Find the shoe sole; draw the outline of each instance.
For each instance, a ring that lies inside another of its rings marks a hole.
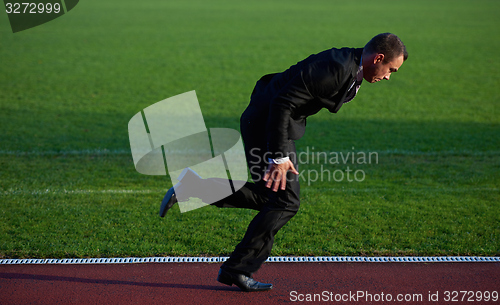
[[[246,287],[236,284],[232,279],[222,275],[223,276],[219,275],[217,279],[217,281],[223,284],[230,286],[235,285],[243,291],[246,292],[251,292],[268,291],[272,289],[273,287],[274,286],[270,286],[268,289],[247,289]]]
[[[159,213],[160,217],[164,217],[170,208],[176,203],[175,201],[171,202],[172,200],[172,196],[174,196],[175,192],[174,193],[174,189],[172,186],[167,192],[163,200],[162,201]]]

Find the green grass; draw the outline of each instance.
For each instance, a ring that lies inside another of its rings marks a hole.
[[[152,1],[84,1],[64,16],[41,26],[12,35],[6,14],[0,14],[0,123],[0,257],[83,257],[185,255],[228,255],[239,241],[255,212],[208,207],[181,214],[177,207],[162,220],[156,214],[165,190],[171,186],[169,177],[140,175],[134,168],[128,142],[127,123],[133,115],[153,103],[184,92],[196,90],[207,127],[225,127],[239,129],[238,122],[256,80],[264,74],[283,70],[300,59],[329,47],[362,46],[375,34],[388,31],[398,34],[406,44],[411,57],[388,82],[363,85],[355,101],[344,106],[337,115],[323,111],[308,120],[306,136],[297,143],[299,151],[354,152],[378,152],[377,164],[304,164],[301,169],[308,173],[342,169],[362,170],[366,176],[363,182],[303,181],[301,211],[277,234],[273,255],[500,255],[500,122],[499,115],[500,23],[498,16],[500,5],[495,1],[360,1],[349,3],[338,1],[252,1],[194,1],[172,2]]]
[[[303,165],[304,177],[323,170],[362,170],[366,173],[364,182],[337,181],[324,179],[307,186],[307,181],[303,181],[303,204],[298,214],[278,235],[273,254],[278,255],[459,255],[472,254],[495,255],[498,251],[499,224],[498,203],[498,158],[494,156],[404,156],[381,154],[377,164],[333,165],[324,163]],[[1,230],[5,236],[2,240],[2,249],[8,257],[83,257],[179,255],[227,255],[243,235],[247,224],[256,212],[244,210],[220,210],[214,207],[208,207],[182,214],[176,208],[163,219],[157,217],[158,203],[168,182],[165,177],[150,177],[138,175],[127,167],[132,158],[125,155],[51,156],[19,156],[20,162],[10,162],[12,158],[2,157],[2,166],[8,176],[16,176],[4,190],[1,197],[10,199],[3,205]],[[69,162],[76,164],[67,170]],[[24,168],[27,163],[31,167],[29,171]]]

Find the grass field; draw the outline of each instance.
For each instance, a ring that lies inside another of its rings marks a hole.
[[[278,233],[272,255],[500,255],[500,77],[500,26],[498,1],[323,1],[155,1],[87,1],[81,2],[66,15],[38,27],[12,34],[6,13],[0,15],[0,258],[103,257],[189,255],[228,255],[242,237],[255,211],[206,208],[181,214],[176,206],[164,219],[157,216],[160,200],[171,185],[169,177],[140,175],[134,168],[128,140],[127,122],[140,110],[160,100],[195,89],[207,126],[239,129],[239,116],[245,108],[256,80],[265,74],[280,71],[311,54],[333,47],[361,47],[374,35],[386,31],[399,35],[408,47],[409,59],[389,82],[363,85],[355,101],[344,106],[337,115],[323,111],[309,119],[306,136],[296,143],[300,152],[377,153],[377,161],[370,164],[311,162],[300,165],[307,180],[302,183],[301,211]],[[309,174],[348,169],[365,173],[363,181],[313,179]]]

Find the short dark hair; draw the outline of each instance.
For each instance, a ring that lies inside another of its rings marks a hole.
[[[364,50],[365,54],[370,54],[379,53],[384,54],[384,62],[388,62],[399,56],[403,55],[405,61],[407,60],[408,54],[405,46],[398,36],[390,33],[383,33],[375,36],[365,45]]]

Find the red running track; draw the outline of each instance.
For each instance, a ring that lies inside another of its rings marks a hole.
[[[500,300],[493,301],[493,291],[500,292],[500,263],[265,263],[259,272],[253,277],[257,280],[273,283],[274,289],[267,292],[242,293],[236,286],[230,287],[217,282],[216,278],[220,264],[212,263],[144,263],[138,264],[32,265],[0,265],[0,304],[192,304],[270,304],[295,303],[324,304],[500,304]],[[490,300],[485,302],[486,291],[490,292]],[[478,293],[482,292],[482,300],[478,302]],[[474,301],[470,300],[473,291]]]

